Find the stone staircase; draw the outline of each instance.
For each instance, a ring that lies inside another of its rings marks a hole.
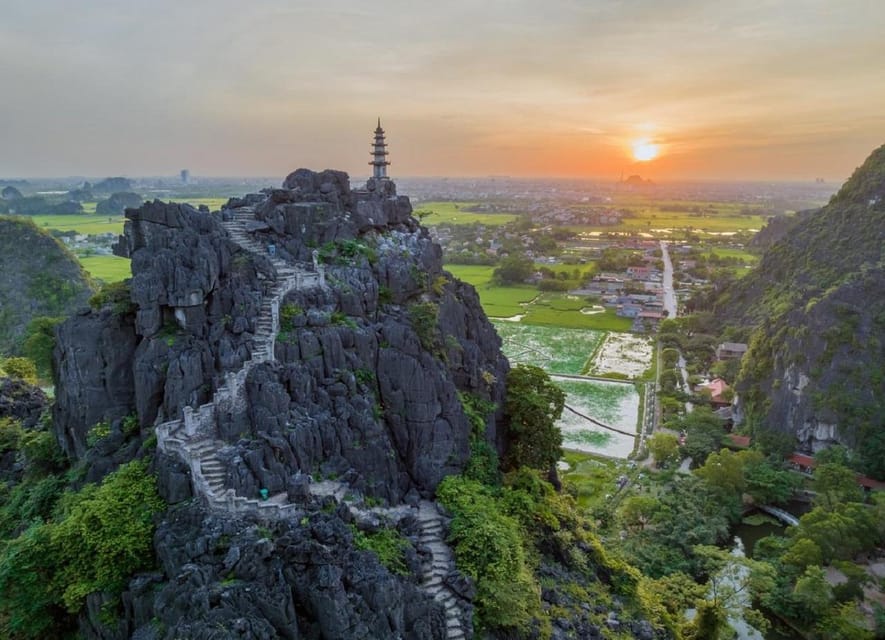
[[[462,640],[468,636],[461,622],[463,612],[458,599],[444,581],[447,575],[456,569],[450,547],[445,542],[443,536],[443,518],[435,504],[423,499],[419,505],[417,518],[419,527],[419,543],[430,549],[432,555],[430,561],[426,562],[422,568],[422,589],[445,607],[447,640]]]
[[[210,509],[220,512],[254,516],[266,521],[299,518],[305,513],[302,507],[288,502],[287,493],[276,494],[265,500],[237,496],[233,489],[224,488],[226,474],[225,465],[216,453],[227,445],[217,438],[217,417],[219,413],[245,410],[245,381],[250,370],[257,364],[274,360],[275,339],[279,329],[279,308],[286,294],[291,290],[326,285],[321,264],[316,271],[291,265],[272,255],[248,234],[245,224],[255,220],[253,207],[243,207],[228,212],[229,218],[221,223],[233,241],[246,250],[268,258],[276,270],[276,278],[268,290],[256,321],[251,357],[237,373],[228,373],[224,384],[218,388],[211,401],[197,408],[184,407],[182,418],[157,424],[156,431],[159,450],[182,460],[190,470],[194,493],[202,498]],[[462,640],[472,636],[472,627],[465,628],[461,618],[467,618],[456,595],[445,582],[445,577],[455,570],[454,558],[443,537],[443,517],[433,502],[422,500],[418,506],[419,542],[431,551],[431,559],[422,566],[421,588],[445,608],[447,640]],[[324,480],[310,484],[310,494],[319,499],[329,496],[343,503],[349,486],[339,481]],[[350,505],[351,512],[358,516],[376,515],[396,520],[415,510],[404,507],[360,509]]]
[[[275,256],[268,255],[263,247],[248,235],[244,225],[254,218],[254,209],[249,206],[232,211],[232,219],[223,221],[222,225],[236,243],[248,251],[267,255],[276,272],[276,279],[269,286],[255,322],[251,355],[238,372],[228,374],[224,385],[220,386],[211,401],[197,408],[184,407],[182,418],[161,423],[156,426],[158,446],[162,452],[176,454],[189,467],[196,495],[203,496],[210,508],[222,511],[254,515],[266,518],[290,517],[301,511],[297,506],[288,503],[286,494],[278,494],[267,500],[249,499],[236,495],[232,490],[224,488],[225,470],[223,464],[216,454],[226,444],[216,438],[217,412],[233,412],[245,408],[245,380],[250,370],[257,364],[273,360],[276,335],[279,331],[279,307],[286,294],[293,289],[324,286],[324,273],[311,272],[299,266],[289,265]],[[342,495],[346,488],[341,482],[334,487],[316,485],[317,495]]]

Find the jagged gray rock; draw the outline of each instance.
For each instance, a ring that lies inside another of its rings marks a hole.
[[[249,518],[288,528],[310,511],[352,495],[417,505],[446,474],[460,472],[467,460],[470,429],[457,393],[473,393],[502,406],[507,361],[472,289],[442,272],[440,250],[411,216],[411,207],[390,181],[371,181],[364,190],[351,190],[345,173],[297,171],[287,178],[284,188],[232,200],[219,216],[157,201],[127,212],[128,222],[116,252],[132,257],[131,309],[90,311],[66,322],[59,331],[59,437],[72,457],[90,459],[85,434],[100,419],[117,425],[123,416],[136,413],[143,440],[156,428],[161,451],[154,461],[163,497],[172,504],[199,497],[184,521],[170,511],[154,545],[163,558],[163,586],[151,600],[141,581],[131,585],[128,634],[151,638],[147,614],[162,618],[166,637],[203,637],[209,625],[218,624],[249,637],[316,635],[331,638],[460,638],[469,636],[471,583],[457,573],[435,521],[433,545],[425,549],[432,571],[446,570],[422,588],[378,568],[368,571],[348,554],[329,557],[328,545],[349,550],[349,537],[335,533],[342,520],[357,518],[366,527],[384,510],[358,508],[339,510],[332,524],[313,531],[320,543],[247,540],[210,562],[205,535],[194,530],[199,513],[202,527],[229,527],[228,537],[242,534]],[[490,418],[487,436],[492,443],[502,441]],[[242,583],[218,586],[242,568]],[[262,489],[271,495],[265,503],[257,498]],[[243,562],[259,553],[264,560]],[[104,634],[96,626],[88,637]]]

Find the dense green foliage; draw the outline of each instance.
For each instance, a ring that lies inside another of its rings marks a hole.
[[[3,542],[0,548],[0,623],[5,637],[18,638],[55,637],[72,622],[68,614],[76,614],[82,607],[86,596],[92,592],[119,593],[134,572],[150,567],[152,561],[153,516],[165,506],[157,493],[155,479],[148,471],[145,462],[135,461],[122,466],[99,485],[87,485],[78,491],[59,493],[63,480],[51,475],[22,487],[3,505],[4,529],[31,521],[30,525],[16,537]],[[12,512],[19,523],[10,522]]]
[[[505,412],[509,423],[511,440],[506,459],[507,468],[514,469],[524,466],[545,470],[553,467],[562,455],[562,435],[555,425],[561,414],[565,403],[565,393],[551,381],[546,372],[536,366],[519,364],[508,373]]]
[[[62,322],[63,318],[59,317],[40,317],[32,320],[28,325],[25,332],[25,338],[22,347],[23,354],[35,363],[38,375],[42,380],[52,380],[52,353],[56,343],[55,334],[56,327]]]
[[[71,313],[84,303],[90,294],[92,285],[88,276],[65,246],[26,218],[9,218],[0,216],[0,272],[3,276],[0,286],[0,354],[19,353],[27,325],[32,319],[42,316],[59,316]]]
[[[405,561],[405,552],[411,546],[408,540],[394,529],[384,528],[371,532],[364,532],[351,525],[351,530],[353,535],[354,545],[357,549],[371,551],[377,555],[379,560],[388,570],[398,575],[408,575],[408,568]]]

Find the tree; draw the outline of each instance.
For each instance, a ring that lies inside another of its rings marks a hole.
[[[663,467],[672,462],[677,462],[679,459],[679,440],[675,435],[664,432],[657,432],[647,439],[647,444],[649,451],[653,457],[657,466]]]
[[[744,469],[744,474],[746,482],[746,492],[759,504],[781,504],[787,502],[798,487],[802,485],[803,479],[799,474],[789,470],[777,467],[768,460],[748,461]]]
[[[64,318],[39,317],[34,319],[28,324],[22,349],[23,354],[32,360],[36,366],[37,372],[40,378],[46,380],[51,380],[52,374],[52,354],[55,344],[55,328]]]
[[[816,495],[814,499],[815,504],[831,511],[838,504],[848,502],[861,502],[863,498],[861,489],[857,483],[855,472],[839,464],[833,463],[826,463],[815,467],[812,485]]]
[[[812,541],[819,547],[824,558],[829,559],[849,559],[861,551],[873,548],[882,538],[876,518],[876,511],[857,503],[839,503],[831,510],[818,506],[801,517],[799,525],[788,530],[788,535],[797,540],[806,539]]]
[[[804,570],[806,567],[815,566],[823,564],[823,558],[820,547],[812,540],[806,538],[802,538],[795,541],[783,555],[781,560],[784,564],[794,566],[800,570]]]
[[[629,529],[634,529],[643,530],[652,520],[656,512],[660,507],[659,500],[649,496],[635,495],[624,499],[619,509],[619,514],[625,526]]]
[[[719,449],[724,438],[724,432],[721,419],[716,416],[708,407],[695,407],[694,411],[683,418],[680,422],[681,426],[686,432],[686,439],[684,447],[685,452],[698,464],[702,464],[710,453]]]
[[[864,627],[866,623],[864,615],[859,611],[856,602],[847,602],[836,607],[816,626],[817,638],[829,640],[873,640],[875,634]]]
[[[565,404],[565,393],[551,381],[546,372],[536,366],[519,364],[508,373],[505,406],[505,415],[509,422],[511,439],[506,461],[508,468],[514,469],[524,465],[543,470],[555,469],[555,465],[561,456],[562,434],[555,424],[561,415]]]
[[[800,604],[804,610],[802,616],[805,623],[812,622],[819,618],[829,606],[833,600],[832,589],[826,579],[824,570],[819,566],[807,566],[802,576],[796,582],[793,592],[793,596]]]
[[[534,273],[534,264],[532,260],[523,256],[510,256],[502,260],[499,267],[493,271],[493,280],[498,284],[518,284],[522,283]]]
[[[745,487],[744,467],[748,456],[762,457],[758,452],[743,452],[735,453],[728,449],[722,449],[717,453],[711,453],[703,465],[694,472],[710,486],[716,487],[731,493],[741,494]]]
[[[712,620],[721,620],[731,615],[746,617],[752,615],[754,625],[760,623],[764,624],[764,618],[749,606],[755,596],[767,593],[773,589],[775,584],[775,572],[771,565],[734,554],[714,546],[698,545],[693,550],[700,560],[705,572],[709,577],[708,584],[709,588],[706,603],[710,610],[708,614],[716,616],[704,624],[712,624]],[[695,635],[696,638],[719,638],[724,627],[715,624],[707,630],[707,635]],[[702,608],[698,606],[698,618],[702,613]]]

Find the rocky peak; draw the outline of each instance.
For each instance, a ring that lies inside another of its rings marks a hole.
[[[459,400],[459,393],[473,393],[502,406],[507,367],[496,333],[483,314],[474,290],[443,273],[439,248],[411,215],[411,205],[390,180],[371,180],[364,189],[352,190],[345,172],[300,169],[288,175],[281,188],[232,200],[222,211],[212,215],[185,205],[155,201],[127,211],[127,225],[115,252],[133,259],[128,308],[96,310],[73,318],[59,329],[57,427],[67,452],[78,458],[86,454],[86,434],[97,421],[118,421],[133,412],[145,434],[159,421],[180,419],[183,409],[211,405],[230,374],[242,375],[244,402],[217,417],[214,438],[224,470],[224,487],[253,498],[262,489],[283,493],[297,474],[344,478],[359,492],[397,502],[410,493],[429,496],[443,476],[460,471],[467,461],[470,429]],[[493,442],[502,440],[491,420],[487,437]]]

